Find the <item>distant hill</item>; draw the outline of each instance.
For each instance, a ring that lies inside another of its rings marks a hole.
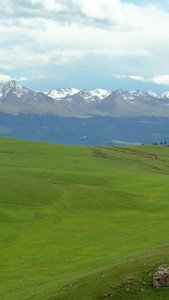
[[[14,115],[12,114],[0,113],[0,135],[5,136],[31,140],[55,143],[77,145],[114,145],[137,144],[151,144],[155,142],[160,143],[165,141],[163,140],[169,140],[169,118],[145,117],[134,117],[118,118],[98,116],[90,118],[83,118],[63,117],[51,114],[46,114],[42,115],[36,114],[20,114]]]

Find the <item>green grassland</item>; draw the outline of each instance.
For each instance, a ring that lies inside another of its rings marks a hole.
[[[153,272],[162,264],[169,262],[169,147],[160,146],[87,147],[60,145],[5,138],[0,138],[0,299],[7,300],[49,299],[58,300],[87,300],[102,299],[108,293],[107,300],[111,297],[115,299],[167,299],[168,288],[154,289],[151,284]],[[126,288],[125,280],[126,276],[133,276],[135,281],[130,287]]]

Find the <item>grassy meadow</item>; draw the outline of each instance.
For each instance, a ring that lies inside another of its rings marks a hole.
[[[61,145],[20,140],[0,137],[0,271],[0,299],[7,300],[42,300],[46,299],[61,300],[93,300],[105,298],[105,294],[109,293],[106,299],[112,298],[117,299],[167,299],[169,288],[154,289],[151,284],[153,272],[162,264],[169,262],[169,147],[160,146],[90,147]],[[133,276],[136,283],[123,293],[126,276]]]

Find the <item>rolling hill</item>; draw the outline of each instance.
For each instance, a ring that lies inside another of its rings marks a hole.
[[[0,297],[5,300],[10,299],[16,300],[31,299],[41,300],[46,299],[60,300],[67,299],[93,300],[112,297],[116,299],[166,299],[169,288],[157,289],[151,286],[152,275],[161,264],[168,263],[168,248],[169,240],[168,235],[169,221],[168,217],[169,207],[168,195],[169,191],[168,179],[169,171],[169,148],[164,146],[140,146],[96,147],[75,146],[26,141],[0,137],[0,175],[1,179],[0,200],[0,254],[1,258],[0,263],[1,274]],[[126,288],[125,278],[130,276],[134,278],[134,284]]]

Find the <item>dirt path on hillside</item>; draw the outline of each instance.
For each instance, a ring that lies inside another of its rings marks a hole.
[[[135,153],[142,154],[147,156],[151,159],[157,160],[157,157],[153,154],[145,152],[138,150],[130,149],[123,147],[125,148],[122,148],[126,150],[123,152],[127,152],[126,151]],[[119,147],[115,147],[118,149],[123,150]]]
[[[124,147],[123,148],[115,146],[113,147],[94,146],[88,146],[88,148],[90,148],[92,150],[93,154],[94,157],[103,158],[111,160],[113,160],[113,157],[102,152],[101,150],[108,149],[112,151],[114,151],[126,153],[126,152],[138,154],[146,156],[148,156],[146,157],[155,160],[157,160],[157,157],[153,154],[145,152],[138,150],[129,149]]]
[[[94,158],[95,157],[109,159],[110,159],[112,158],[107,155],[102,153],[100,148],[102,147],[98,148],[97,146],[92,146],[94,147],[90,146],[88,147],[92,150]]]
[[[136,162],[141,166],[139,167],[145,168],[149,167],[151,171],[160,173],[165,175],[169,175],[169,171],[163,168],[169,167],[169,161],[164,160],[151,153],[146,152],[138,150],[130,149],[126,147],[114,146],[87,146],[92,152],[92,156],[98,158],[107,159],[111,161],[115,161],[127,164],[132,164]],[[111,155],[111,152],[110,154],[104,153],[104,150],[108,150],[112,151],[117,152],[117,157],[115,153]],[[158,163],[153,163],[153,164],[148,160],[152,160],[160,162]],[[139,159],[143,158],[142,160],[138,160],[136,157],[141,158]],[[127,156],[127,155],[131,154],[131,157]],[[159,163],[161,163],[161,167],[160,165]],[[119,154],[121,153],[122,155]]]

